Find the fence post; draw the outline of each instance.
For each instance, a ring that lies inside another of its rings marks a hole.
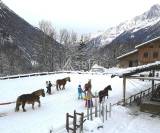
[[[109,117],[111,117],[111,104],[110,102],[109,111]]]
[[[95,91],[95,117],[97,117],[97,93]]]
[[[106,105],[106,121],[107,119],[108,110],[107,107],[107,103]]]
[[[92,107],[93,103],[92,102],[92,97],[90,100],[90,120],[93,120],[92,113]]]
[[[87,105],[87,120],[89,120],[89,107]]]
[[[66,129],[68,133],[69,131],[69,113],[66,113]]]
[[[102,104],[102,114],[103,124],[104,122],[104,99],[103,97]]]
[[[99,117],[101,117],[101,103],[99,103]]]
[[[73,124],[73,133],[76,133],[76,120],[77,122],[76,117],[76,111],[74,109],[74,113]]]
[[[80,133],[83,132],[83,125],[84,113],[81,114],[80,127]]]

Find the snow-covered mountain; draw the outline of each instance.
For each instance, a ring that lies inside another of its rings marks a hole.
[[[92,40],[97,40],[97,37],[99,41],[98,42],[96,41],[97,45],[101,46],[104,45],[108,44],[118,36],[124,32],[129,31],[135,32],[143,28],[151,26],[155,24],[159,21],[160,21],[160,5],[156,4],[157,5],[153,5],[149,10],[145,12],[141,15],[137,16],[130,20],[128,20],[119,24],[118,26],[112,27],[103,32],[99,33],[95,34],[97,35],[93,35],[94,37],[92,39]]]

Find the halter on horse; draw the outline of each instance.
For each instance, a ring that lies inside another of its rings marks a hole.
[[[70,80],[71,82],[70,77],[67,77],[63,79],[58,79],[56,82],[56,89],[58,90],[61,89],[59,90],[64,90],[65,89],[65,85],[67,81],[70,82]],[[60,87],[63,86],[62,88]]]
[[[15,111],[18,112],[19,110],[19,106],[22,105],[23,112],[25,112],[26,111],[25,106],[26,103],[31,104],[32,104],[32,109],[34,109],[34,103],[37,102],[39,103],[38,107],[39,105],[39,108],[41,103],[40,102],[40,96],[46,97],[45,96],[45,94],[44,89],[39,89],[41,90],[34,91],[33,93],[29,94],[25,94],[21,95],[17,98]]]
[[[103,97],[105,98],[106,95],[108,100],[108,91],[111,90],[112,90],[111,85],[108,85],[108,86],[104,88],[104,90],[99,91],[98,95],[99,97],[99,101],[101,104]]]

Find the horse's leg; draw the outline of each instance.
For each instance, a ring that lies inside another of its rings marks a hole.
[[[62,90],[61,85],[59,85],[60,90]]]
[[[32,108],[34,111],[34,102],[32,102]]]
[[[25,102],[23,102],[22,105],[23,112],[26,112],[25,106]]]
[[[38,107],[42,106],[41,105],[40,98],[38,98],[37,101],[39,103]]]
[[[19,106],[22,104],[16,103],[15,113],[16,112],[20,111],[19,110]]]
[[[102,101],[102,97],[99,97],[99,103],[103,102]]]
[[[39,99],[38,102],[39,104],[38,107],[42,106],[41,105],[41,103]]]
[[[63,91],[65,89],[65,85],[63,85]]]
[[[58,92],[58,83],[56,83],[56,88]]]

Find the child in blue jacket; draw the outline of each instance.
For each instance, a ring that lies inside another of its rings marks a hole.
[[[78,99],[83,99],[82,92],[83,94],[83,91],[80,84],[79,86],[78,84]]]

